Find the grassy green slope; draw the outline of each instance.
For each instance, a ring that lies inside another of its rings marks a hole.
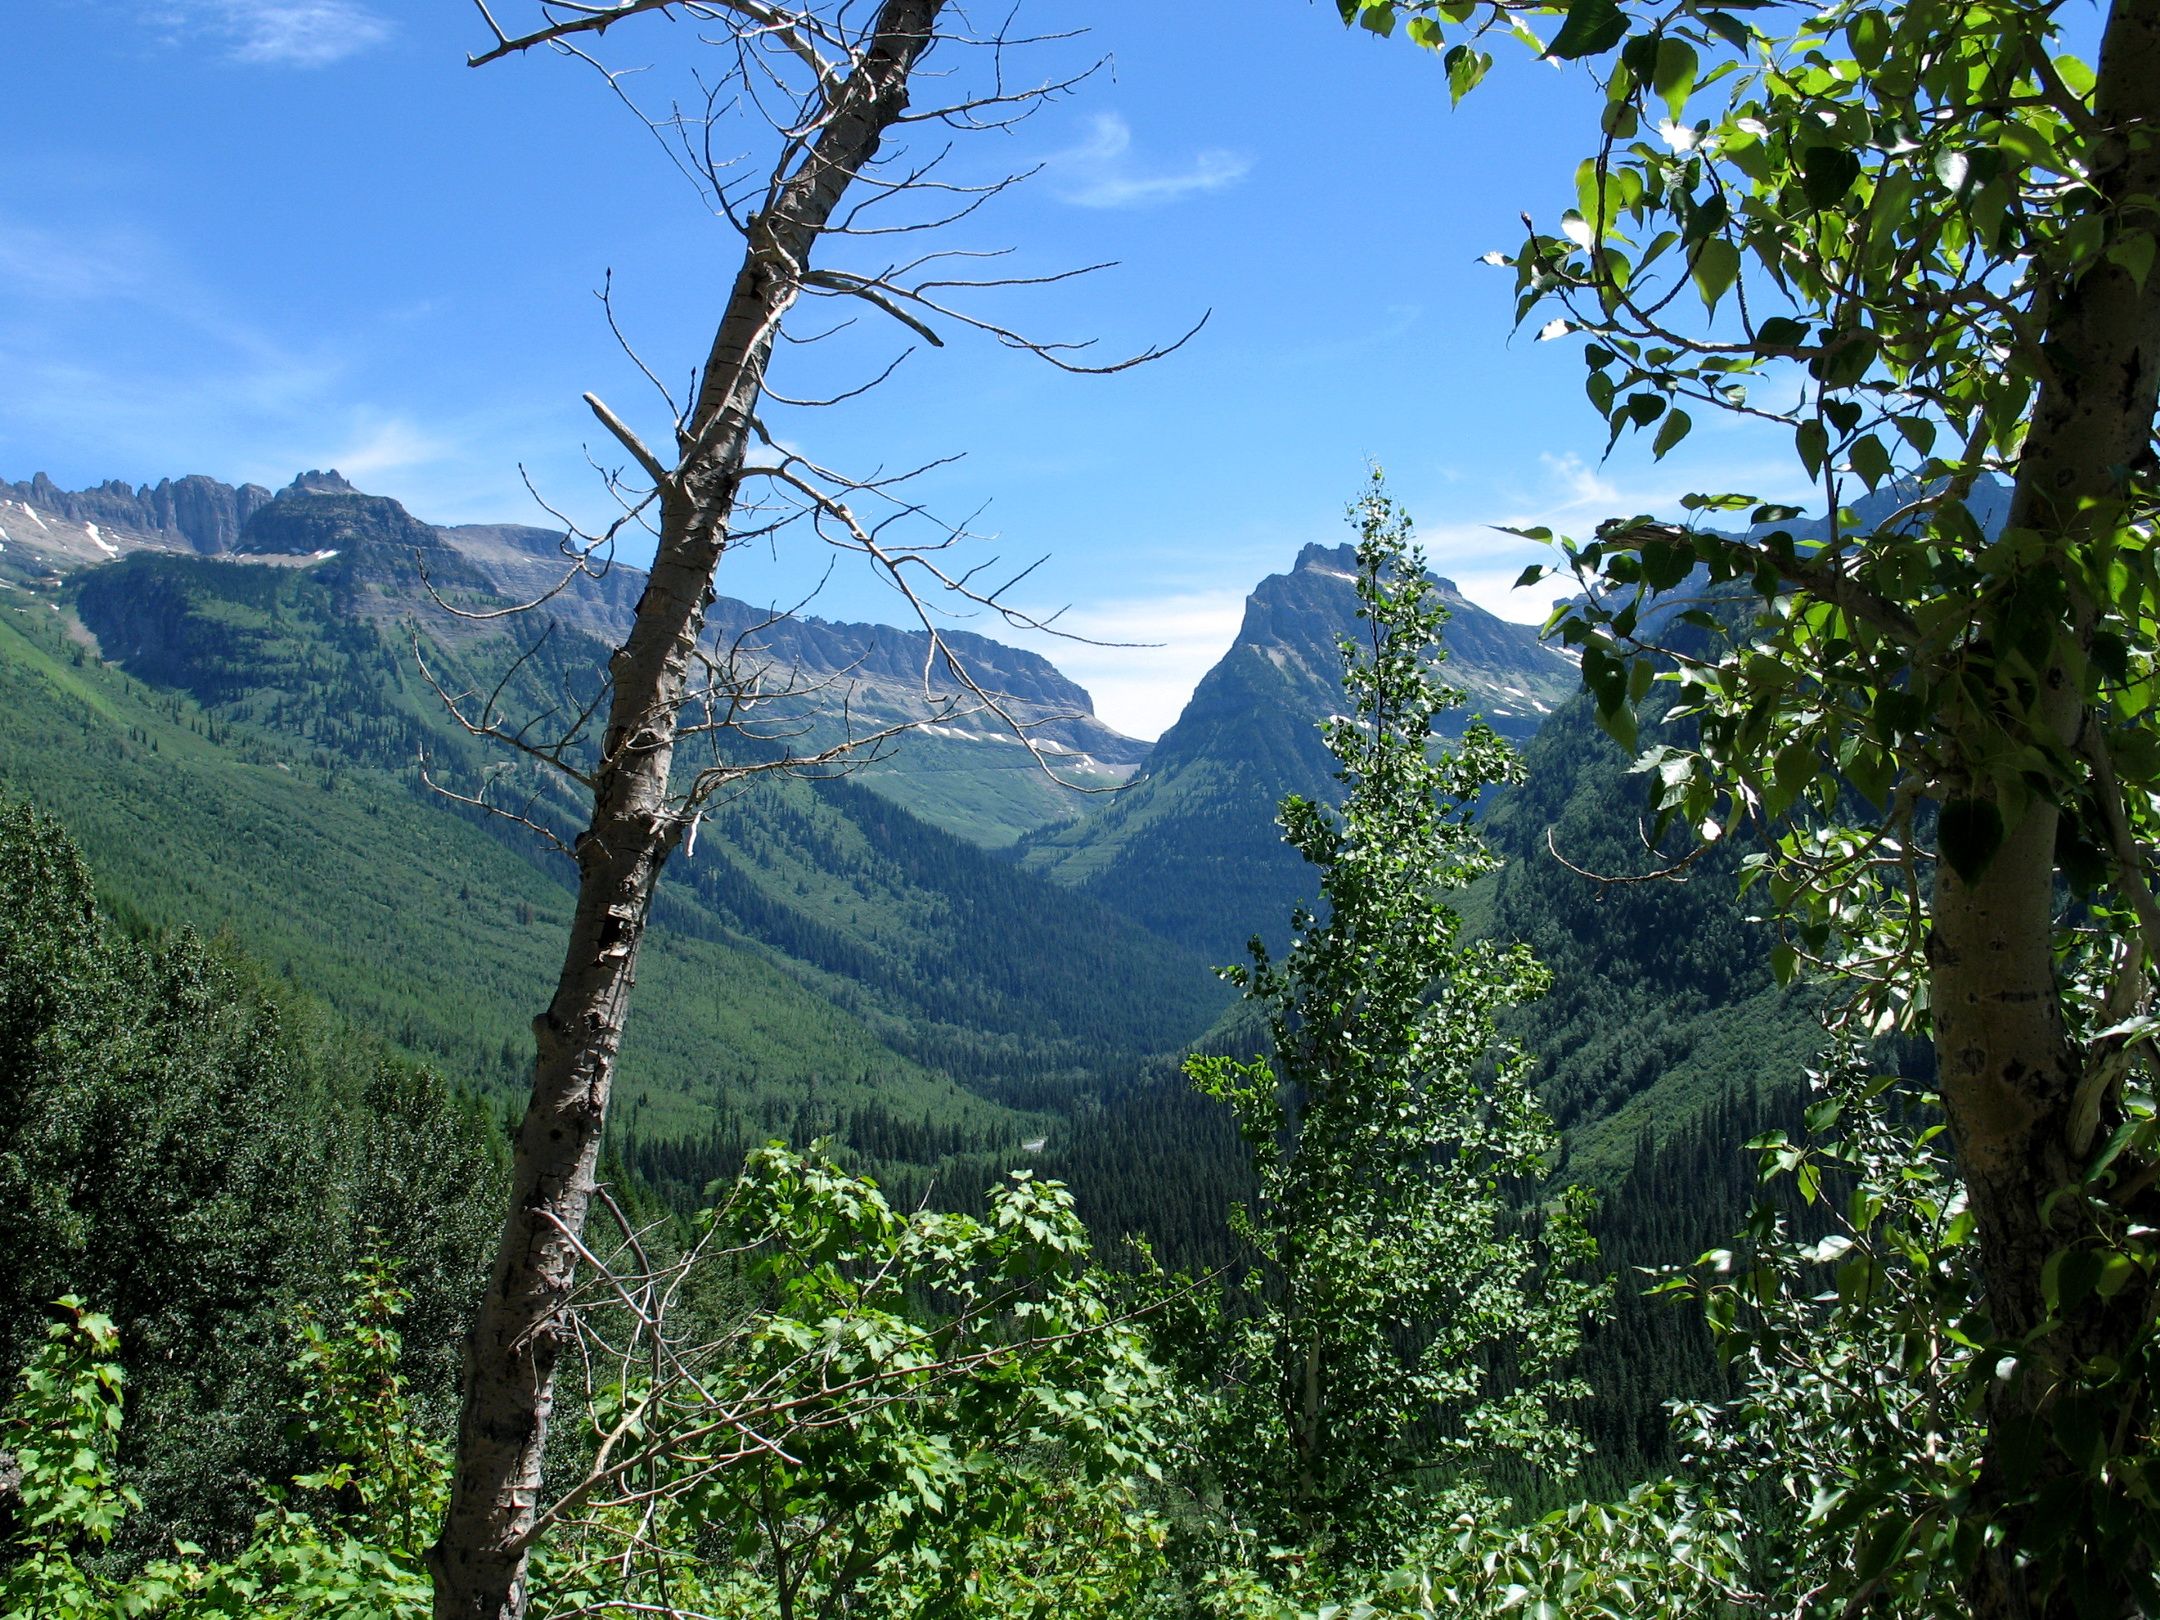
[[[1026,834],[1080,820],[1100,803],[1099,795],[1081,789],[1115,785],[1111,776],[1072,769],[1060,771],[1079,787],[1061,786],[1051,781],[1021,747],[945,738],[931,731],[899,739],[889,760],[865,768],[856,779],[863,785],[923,819],[985,849],[1007,849]]]
[[[571,900],[557,874],[394,779],[252,729],[223,728],[188,697],[147,687],[85,655],[46,603],[32,601],[0,611],[0,784],[64,818],[81,844],[117,912],[148,925],[232,929],[259,958],[319,993],[359,1025],[462,1076],[514,1081],[529,1047],[527,1024],[553,979]],[[753,1118],[793,1100],[813,1078],[833,1107],[871,1104],[985,1121],[1005,1114],[903,1056],[754,949],[659,930],[647,956],[622,1068],[625,1122],[654,1133],[690,1127],[707,1116],[718,1088]]]
[[[1737,890],[1738,847],[1722,847],[1690,868],[1686,880],[1603,886],[1555,860],[1550,845],[1584,871],[1627,875],[1652,864],[1639,839],[1646,820],[1646,778],[1629,773],[1629,758],[1600,731],[1585,697],[1560,707],[1527,750],[1528,781],[1501,800],[1490,823],[1490,839],[1509,859],[1490,892],[1490,932],[1529,943],[1553,974],[1553,988],[1523,1019],[1523,1039],[1540,1059],[1542,1092],[1569,1141],[1571,1178],[1609,1186],[1627,1172],[1644,1126],[1657,1139],[1683,1129],[1729,1092],[1774,1092],[1795,1087],[1824,1040],[1807,993],[1780,992],[1770,979],[1767,930],[1749,921]]]
[[[842,1004],[923,1062],[976,1083],[1040,1080],[1052,1072],[1126,1067],[1137,1056],[1178,1046],[1209,1021],[1223,998],[1205,965],[1100,904],[1058,890],[846,780],[816,784],[766,777],[763,785],[709,807],[696,853],[672,863],[658,916],[679,937],[752,942],[820,996]],[[438,779],[476,785],[505,763],[444,722],[440,705],[417,675],[405,633],[383,627],[390,596],[363,542],[319,570],[242,566],[179,558],[133,558],[83,575],[74,598],[109,656],[157,684],[180,686],[210,706],[244,748],[250,735],[308,751],[330,770],[343,761],[409,782],[423,748]],[[518,720],[593,687],[605,667],[606,650],[573,630],[549,635],[521,661],[507,636],[462,634],[454,651],[429,643],[428,663],[452,685],[486,693],[511,669],[498,711]],[[537,813],[566,837],[580,817],[572,800],[529,769],[495,782],[513,804],[537,791]],[[403,516],[390,502],[371,503],[386,527]],[[542,718],[534,735],[550,737],[560,722]]]
[[[142,555],[80,574],[66,593],[96,645],[70,645],[64,615],[27,600],[0,655],[15,720],[0,720],[0,772],[75,825],[116,904],[148,923],[227,926],[360,1023],[458,1073],[514,1087],[522,1079],[529,1017],[552,980],[569,905],[568,864],[517,827],[458,809],[422,788],[415,760],[424,752],[437,779],[469,787],[500,767],[494,756],[447,722],[398,623],[403,514],[390,502],[350,500],[334,561],[318,566]],[[657,909],[625,1057],[618,1119],[639,1138],[704,1137],[722,1113],[753,1132],[784,1124],[796,1136],[853,1121],[867,1135],[914,1141],[925,1124],[984,1142],[1038,1135],[1048,1111],[1203,1030],[1227,999],[1200,959],[915,817],[857,783],[773,779],[709,809],[695,853],[673,860]],[[551,635],[523,662],[506,636],[462,629],[450,647],[426,642],[428,663],[454,687],[487,692],[508,668],[507,712],[537,714],[598,680],[606,651],[573,629]],[[553,778],[526,767],[499,784],[567,837],[577,809]],[[45,745],[72,732],[78,745],[56,764]]]

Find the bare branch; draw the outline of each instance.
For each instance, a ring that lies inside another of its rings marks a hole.
[[[634,432],[594,393],[586,392],[582,397],[594,415],[632,455],[656,485],[665,485],[671,481],[672,474]]]

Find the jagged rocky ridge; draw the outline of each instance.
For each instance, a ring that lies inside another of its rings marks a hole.
[[[573,563],[561,533],[524,525],[430,526],[388,497],[365,494],[333,470],[306,472],[277,494],[195,478],[133,492],[117,481],[83,492],[62,491],[41,474],[0,500],[0,580],[43,587],[86,569],[144,553],[179,553],[218,569],[249,565],[304,569],[337,594],[343,612],[360,621],[419,625],[431,639],[461,645],[500,636],[508,628],[549,625],[612,646],[624,634],[646,579],[642,570],[617,562],[557,589]],[[867,785],[979,844],[1002,845],[1029,828],[1073,818],[1087,801],[1059,786],[998,714],[987,709],[931,651],[927,633],[799,616],[783,618],[750,603],[722,597],[710,609],[706,651],[767,691],[762,730],[802,752],[935,714],[949,718],[862,767]],[[1101,722],[1087,693],[1039,655],[956,630],[944,638],[974,681],[1035,740],[1059,777],[1092,787],[1120,783],[1134,771],[1150,746]],[[140,566],[79,599],[85,620],[113,657],[164,667],[183,650],[158,647],[193,585],[172,570]],[[197,525],[207,543],[157,523],[183,487],[188,511],[246,514],[235,528]],[[463,622],[453,609],[488,610],[546,597],[529,620]],[[596,675],[605,663],[597,648],[589,661]]]
[[[62,490],[40,471],[24,483],[0,483],[0,503],[10,500],[79,524],[97,523],[102,529],[127,531],[212,556],[233,550],[247,521],[273,498],[271,491],[253,483],[235,487],[199,473],[134,487],[115,479],[82,491]]]

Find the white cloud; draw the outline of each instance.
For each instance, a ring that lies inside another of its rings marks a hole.
[[[1141,598],[1114,599],[1076,607],[1058,620],[1059,627],[1088,641],[1006,634],[1046,655],[1061,671],[1090,691],[1099,718],[1128,735],[1152,740],[1177,719],[1197,682],[1230,648],[1241,622],[1246,592],[1257,579],[1239,585]],[[1107,645],[1103,643],[1143,643],[1147,645]]]
[[[1559,455],[1540,453],[1540,462],[1562,493],[1556,515],[1601,508],[1603,517],[1614,515],[1622,497],[1618,487],[1598,469],[1590,467],[1574,451]]]
[[[0,282],[18,297],[72,303],[133,295],[144,287],[154,246],[135,233],[109,230],[75,239],[12,217],[0,216]]]
[[[1217,190],[1239,181],[1251,170],[1250,158],[1226,149],[1205,149],[1195,154],[1183,167],[1151,173],[1143,170],[1133,155],[1133,133],[1124,119],[1114,114],[1096,114],[1087,139],[1050,159],[1050,167],[1059,178],[1059,193],[1068,202],[1088,208],[1122,208],[1167,202],[1192,194]]]
[[[416,468],[434,466],[454,458],[459,447],[399,416],[362,426],[336,450],[324,453],[329,457],[323,464],[337,467],[348,479],[365,487],[367,480]]]
[[[1507,489],[1484,521],[1457,520],[1420,525],[1420,535],[1434,571],[1454,580],[1466,597],[1497,616],[1518,623],[1542,623],[1555,599],[1576,594],[1572,580],[1562,575],[1519,590],[1515,584],[1527,566],[1559,560],[1552,546],[1501,531],[1542,528],[1584,540],[1604,519],[1650,514],[1676,519],[1685,516],[1679,501],[1691,490],[1713,487],[1761,488],[1767,496],[1787,492],[1794,470],[1778,461],[1741,460],[1710,471],[1700,464],[1682,464],[1682,458],[1627,478],[1586,462],[1577,452],[1539,455],[1541,477],[1534,487]]]
[[[281,484],[303,467],[337,467],[363,486],[396,495],[432,519],[526,515],[533,505],[516,477],[517,447],[565,439],[561,424],[530,403],[443,413],[411,407],[403,390],[375,402],[361,395],[364,360],[351,336],[304,333],[296,340],[228,310],[156,236],[124,223],[57,233],[0,212],[0,460],[0,476],[19,477],[51,461],[56,474],[72,463],[78,478],[120,475],[147,480],[199,471],[230,480]]]
[[[202,34],[222,41],[233,60],[259,65],[310,68],[327,66],[380,44],[392,33],[388,19],[363,0],[167,0],[153,12],[175,35]]]

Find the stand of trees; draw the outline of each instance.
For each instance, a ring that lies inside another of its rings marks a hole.
[[[1964,1378],[1985,1413],[1977,1472],[1933,1495],[1854,1488],[1953,1569],[1968,1612],[1985,1617],[2129,1612],[2160,1604],[2152,1557],[2160,1512],[2144,1475],[2154,1436],[2153,1192],[2149,1017],[2160,922],[2151,849],[2160,811],[2152,681],[2160,639],[2153,434],[2160,397],[2160,5],[2115,0],[2090,65],[2066,47],[2055,7],[1849,3],[1793,15],[1575,0],[1543,54],[1590,63],[1608,102],[1558,233],[1536,230],[1513,256],[1523,318],[1547,316],[1544,335],[1587,334],[1588,396],[1617,438],[1646,431],[1662,456],[1704,407],[1783,424],[1830,517],[1821,538],[1793,533],[1796,510],[1726,491],[1688,497],[1695,514],[1749,513],[1749,535],[1617,514],[1565,564],[1588,594],[1556,615],[1609,731],[1632,748],[1638,711],[1662,677],[1698,725],[1696,746],[1658,745],[1638,762],[1659,780],[1659,828],[1694,838],[1675,871],[1745,827],[1763,839],[1745,874],[1780,919],[1780,975],[1815,971],[1837,987],[1850,1028],[1926,1036],[1986,1283],[1971,1333],[1985,1350],[1935,1370]],[[1461,95],[1485,76],[1480,24],[1508,24],[1513,9],[1341,0],[1344,15],[1440,51]],[[1677,646],[1655,601],[1692,578],[1751,601],[1743,623],[1691,608],[1710,650]],[[2006,525],[1991,534],[1972,496],[1988,475],[2011,487]],[[1861,1604],[1889,1577],[1859,1557],[1829,1583]],[[1891,487],[1906,498],[1865,521],[1857,497]]]
[[[713,183],[749,246],[671,459],[593,405],[652,483],[661,557],[593,728],[550,743],[451,705],[475,733],[536,750],[590,793],[576,923],[540,1041],[503,1232],[474,1326],[455,1456],[425,1443],[398,1321],[445,1307],[464,1252],[374,1209],[402,1173],[432,1212],[485,1185],[484,1133],[428,1084],[299,1062],[245,972],[192,944],[114,945],[50,827],[14,822],[0,947],[8,1177],[42,1237],[8,1262],[12,1347],[29,1365],[5,1419],[17,1476],[8,1602],[55,1615],[351,1610],[467,1617],[559,1612],[1289,1614],[1349,1601],[1362,1613],[2121,1616],[2160,1611],[2154,1389],[2160,1118],[2152,1083],[2160,622],[2152,437],[2160,384],[2160,0],[2113,0],[2093,65],[2065,50],[2052,6],[1924,0],[1789,11],[1612,0],[1337,0],[1344,18],[1434,51],[1459,96],[1488,78],[1494,37],[1589,66],[1607,98],[1570,210],[1507,260],[1546,337],[1583,333],[1592,406],[1663,455],[1708,407],[1783,423],[1828,512],[1826,533],[1796,533],[1795,510],[1725,491],[1689,497],[1700,523],[1618,517],[1564,553],[1586,594],[1556,615],[1607,732],[1632,750],[1645,713],[1692,723],[1641,753],[1673,855],[1605,882],[1708,881],[1728,852],[1781,931],[1774,972],[1814,980],[1840,1027],[1801,1113],[1754,1139],[1768,1191],[1734,1237],[1663,1283],[1698,1303],[1721,1373],[1678,1409],[1674,1469],[1531,1519],[1467,1461],[1483,1445],[1556,1473],[1574,1449],[1551,1407],[1592,1292],[1568,1276],[1574,1210],[1538,1198],[1551,1137],[1490,1017],[1539,978],[1521,954],[1463,943],[1433,887],[1472,875],[1477,849],[1445,815],[1501,767],[1487,737],[1433,762],[1428,623],[1387,562],[1375,505],[1368,650],[1331,737],[1351,791],[1342,818],[1291,800],[1289,841],[1326,874],[1329,908],[1247,981],[1271,1019],[1266,1057],[1198,1063],[1251,1160],[1239,1269],[1227,1277],[1105,1276],[1063,1191],[1019,1174],[968,1215],[899,1212],[873,1184],[814,1158],[757,1149],[707,1218],[687,1226],[598,1182],[611,1069],[660,868],[740,760],[677,771],[677,746],[731,723],[735,672],[700,662],[701,615],[747,479],[768,479],[841,544],[893,566],[855,499],[798,458],[749,461],[777,326],[813,291],[861,299],[921,330],[954,314],[912,286],[812,265],[954,20],[937,0],[818,10],[699,0],[556,7],[488,54],[573,43],[640,12],[695,12],[800,99],[753,201]],[[290,1480],[244,1536],[144,1564],[115,1541],[216,1449],[271,1444],[275,1392],[237,1394],[216,1353],[275,1366],[269,1323],[314,1306],[290,1368],[311,1417],[266,1456]],[[124,1327],[73,1300],[38,1344],[30,1312],[71,1285],[122,1301]],[[355,1303],[339,1330],[322,1328],[325,1262],[344,1266]],[[371,1227],[418,1261],[409,1286],[368,1257]],[[1154,1352],[1207,1334],[1221,1353],[1176,1374]],[[1975,512],[1983,474],[2012,489],[2000,533]],[[586,1419],[545,1450],[558,1393]],[[1895,509],[1862,521],[1853,493],[1897,489]],[[1879,1063],[1889,1037],[1926,1047],[1925,1063]],[[1620,1244],[1669,1240],[1645,1219]]]

